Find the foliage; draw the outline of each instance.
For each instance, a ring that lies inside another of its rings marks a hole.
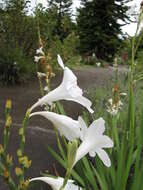
[[[25,173],[29,168],[31,165],[31,160],[24,154],[25,138],[25,130],[28,124],[29,116],[29,112],[28,110],[23,121],[22,127],[19,130],[19,148],[15,154],[13,155],[15,156],[13,160],[13,158],[13,156],[8,153],[9,140],[12,124],[12,119],[10,111],[11,113],[12,102],[9,100],[7,100],[5,110],[6,123],[4,127],[4,135],[3,133],[4,139],[2,144],[0,144],[0,175],[7,183],[10,190],[20,190],[24,189],[26,190],[29,184],[29,183],[28,179],[25,179]],[[16,167],[12,161],[17,158],[18,162],[18,164]],[[13,177],[13,173],[15,173],[17,178],[17,182],[14,181]]]
[[[0,33],[1,38],[0,39],[0,64],[1,70],[0,74],[1,82],[5,83],[16,83],[20,81],[25,81],[27,78],[27,76],[33,74],[33,65],[31,64],[34,54],[36,43],[37,34],[36,33],[36,27],[35,25],[36,23],[32,16],[27,16],[27,8],[29,1],[10,0],[5,2],[5,4],[4,8],[1,8],[0,14],[1,20],[0,24],[1,28]],[[14,65],[12,64],[17,63]]]
[[[127,10],[130,8],[125,4],[126,0],[114,1],[112,0],[108,1],[104,0],[104,1],[97,0],[89,1],[83,0],[82,2],[83,6],[78,10],[77,25],[78,23],[78,33],[80,41],[80,50],[82,54],[88,55],[92,55],[92,53],[95,53],[97,57],[98,58],[102,59],[111,60],[111,59],[120,47],[121,39],[118,35],[122,34],[121,27],[122,25],[117,21],[119,20],[124,21],[122,22],[126,24],[129,19],[127,15]]]
[[[33,55],[33,48],[34,48],[36,44],[35,43],[37,35],[36,32],[36,28],[35,24],[36,24],[32,16],[27,16],[26,13],[25,11],[24,13],[25,7],[22,6],[26,6],[27,3],[24,3],[24,5],[19,7],[18,1],[13,1],[17,3],[15,5],[13,2],[9,2],[9,3],[1,13],[1,31],[2,41],[0,44],[1,48],[4,45],[8,45],[12,47],[13,48],[19,48],[23,50],[24,54],[29,56]]]
[[[4,47],[0,49],[0,81],[4,84],[13,84],[21,82],[25,82],[27,78],[31,77],[31,75],[34,75],[35,69],[34,70],[34,65],[32,64],[30,59],[26,58],[22,51],[19,50],[21,49],[14,49],[10,47]]]
[[[71,33],[64,39],[63,44],[57,35],[54,39],[53,41],[50,45],[48,51],[49,63],[54,67],[52,68],[57,68],[57,54],[63,55],[62,56],[65,61],[66,61],[67,65],[76,65],[80,64],[80,56],[78,54],[78,46],[79,44],[78,39],[74,32],[72,33]]]
[[[70,24],[72,26],[71,18],[70,15],[71,17],[71,12],[72,0],[50,0],[49,3],[49,7],[52,8],[56,8],[57,10],[57,20],[56,35],[57,35],[61,38],[59,39],[62,40],[69,34],[69,28]]]
[[[132,39],[132,57],[130,71],[128,81],[128,89],[129,91],[127,100],[123,110],[119,112],[115,115],[110,114],[105,111],[106,107],[106,102],[104,101],[100,105],[100,100],[97,104],[95,108],[96,112],[95,115],[92,115],[92,119],[95,119],[100,116],[103,116],[106,121],[107,134],[113,138],[115,145],[114,149],[109,152],[110,156],[112,159],[112,164],[111,168],[105,168],[97,156],[96,155],[96,159],[91,159],[88,157],[84,157],[76,166],[73,171],[72,176],[74,179],[78,181],[80,185],[84,185],[85,189],[92,189],[96,190],[100,189],[104,190],[113,189],[122,190],[129,189],[133,190],[135,189],[139,190],[142,189],[143,183],[142,179],[143,171],[142,158],[143,142],[142,138],[143,126],[143,104],[141,107],[142,96],[143,90],[137,86],[138,82],[136,79],[136,75],[134,71],[135,67],[135,50],[138,44],[136,40],[136,36],[138,31],[137,27],[136,35]],[[49,152],[56,158],[62,166],[66,169],[64,163],[67,160],[64,158],[62,153],[64,149],[61,149],[61,142],[58,143],[60,152],[59,156],[55,151],[48,147]],[[118,82],[122,80],[119,78],[117,69],[116,67],[115,78],[115,84],[113,92],[117,91],[116,92],[118,95],[118,102],[119,100],[119,89]],[[88,126],[90,120],[89,115],[84,114],[84,118]],[[138,95],[141,95],[136,97],[135,94],[136,88],[140,89],[139,90]],[[103,94],[108,97],[107,92],[105,93],[100,92],[100,95],[103,96]],[[93,94],[94,101],[97,101],[95,97]],[[99,106],[100,108],[102,111],[99,110]],[[140,109],[136,108],[140,107]],[[141,13],[142,15],[142,8]],[[138,76],[139,78],[143,79]]]

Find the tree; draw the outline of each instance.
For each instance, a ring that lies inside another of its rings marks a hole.
[[[122,33],[121,26],[127,24],[129,20],[129,18],[126,12],[130,9],[129,8],[126,3],[130,1],[131,0],[94,0],[92,1],[82,0],[82,6],[78,11],[77,23],[78,27],[78,33],[80,40],[80,51],[82,54],[86,54],[90,55],[95,52],[97,57],[101,59],[103,59],[110,60],[114,55],[118,49],[122,38],[119,36],[123,34]]]
[[[3,26],[3,30],[1,32],[2,37],[3,35],[4,40],[4,44],[5,46],[9,46],[12,48],[20,48],[25,54],[29,54],[29,53],[35,42],[34,41],[35,36],[37,36],[36,31],[35,21],[33,17],[27,15],[28,10],[29,2],[28,0],[6,0],[4,3],[4,8],[2,9],[1,18],[1,25]]]
[[[56,35],[58,35],[63,42],[63,39],[69,35],[69,33],[70,27],[66,28],[66,31],[65,28],[65,22],[69,21],[68,22],[69,25],[69,22],[72,26],[71,17],[71,12],[72,0],[50,0],[49,2],[49,6],[52,10],[53,7],[56,7],[57,11],[57,23],[56,32],[55,30]]]

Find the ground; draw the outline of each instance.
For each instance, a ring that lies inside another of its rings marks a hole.
[[[40,171],[44,171],[48,169],[50,172],[55,173],[53,165],[55,162],[50,155],[47,150],[46,146],[49,145],[56,149],[56,142],[55,135],[53,129],[51,125],[47,120],[40,117],[33,117],[30,121],[29,125],[26,131],[26,143],[25,152],[29,157],[32,161],[32,166],[28,173],[28,177],[29,176],[35,177],[40,175]],[[6,87],[0,87],[0,126],[1,124],[0,131],[0,142],[2,139],[2,135],[4,122],[4,110],[5,102],[8,98],[12,100],[12,115],[13,121],[12,132],[10,137],[10,141],[9,150],[13,156],[18,148],[18,129],[21,125],[25,113],[27,108],[28,108],[37,101],[40,96],[39,85],[37,79],[33,79],[26,84],[22,85]],[[84,68],[84,70],[80,68],[75,70],[74,71],[78,79],[79,86],[83,89],[85,96],[90,88],[95,88],[99,86],[101,87],[111,80],[111,78],[114,74],[114,70],[112,67],[104,68],[96,68],[90,67],[92,68]],[[75,119],[82,113],[83,108],[75,103],[71,102],[64,102],[64,107],[66,111],[68,116],[70,116]],[[51,83],[51,89],[53,89],[60,84],[62,78],[62,74],[60,71],[56,76]],[[8,190],[1,181],[0,180],[0,190]],[[127,72],[127,69],[121,66],[120,71],[123,72]],[[56,166],[59,173],[61,172],[60,166]],[[34,190],[38,190],[35,187]],[[13,161],[16,163],[16,160]],[[41,189],[45,189],[44,187]]]

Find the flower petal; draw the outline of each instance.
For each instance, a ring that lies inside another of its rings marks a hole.
[[[100,159],[101,159],[105,166],[110,167],[111,166],[111,162],[109,157],[107,153],[102,149],[97,149],[96,152],[98,155]]]
[[[34,178],[30,179],[30,182],[35,181],[42,181],[50,185],[51,186],[53,190],[60,190],[58,189],[62,186],[64,179],[59,177],[58,178],[46,177],[36,177],[38,178]]]
[[[44,55],[43,48],[44,47],[40,47],[40,48],[36,50],[36,54],[39,54]]]
[[[102,140],[101,144],[102,148],[111,148],[115,145],[114,144],[110,137],[109,137],[105,135],[102,136]]]
[[[62,68],[63,70],[65,67],[62,59],[60,55],[58,53],[57,58],[58,63]]]
[[[86,108],[87,108],[87,109],[90,113],[94,113],[94,111],[91,107],[92,104],[90,100],[85,97],[81,96],[77,97],[75,99],[71,97],[72,98],[67,98],[65,99],[70,100],[76,102],[80,104]]]
[[[41,111],[43,112],[37,112],[30,114],[30,117],[37,115],[40,115],[46,118],[51,121],[58,130],[62,136],[63,134],[67,139],[71,141],[75,139],[76,138],[80,138],[80,129],[78,121],[74,120],[71,118],[67,116],[59,114],[57,114],[53,112],[45,111]]]
[[[80,140],[81,139],[83,141],[85,136],[87,132],[87,127],[84,121],[80,115],[78,118],[78,120],[81,132]]]
[[[52,187],[53,190],[59,190],[60,188],[63,184],[64,178],[58,177],[59,178],[45,177],[39,177],[35,178],[32,178],[30,181],[30,182],[39,180],[44,182],[48,184]],[[82,188],[72,183],[75,181],[71,180],[68,180],[68,181],[64,189],[65,190],[82,190]]]
[[[96,152],[94,151],[90,151],[89,153],[90,157],[95,157],[96,156]]]
[[[68,91],[71,87],[76,86],[77,86],[77,78],[73,72],[67,67],[65,67],[64,70],[64,74],[62,84],[63,82],[63,84],[66,88]]]
[[[95,135],[102,135],[105,130],[105,124],[104,126],[105,122],[103,118],[100,118],[96,120],[92,122],[92,123],[89,127],[88,129],[87,138],[91,139],[92,135],[94,139],[95,137]]]

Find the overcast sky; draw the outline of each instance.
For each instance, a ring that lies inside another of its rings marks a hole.
[[[123,31],[128,33],[128,34],[132,36],[133,35],[134,35],[136,27],[136,24],[132,23],[132,24],[127,25],[123,27]],[[37,1],[37,3],[43,3],[45,7],[47,3],[47,0],[35,0],[31,0],[31,4],[33,8],[34,6],[35,8],[36,2]],[[142,0],[133,0],[132,3],[130,3],[128,4],[133,6],[136,5],[136,9],[138,12],[140,5],[140,4]],[[80,0],[73,0],[73,9],[75,12],[77,6],[78,8],[80,5]]]

